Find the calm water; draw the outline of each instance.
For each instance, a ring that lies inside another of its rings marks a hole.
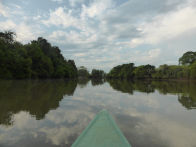
[[[104,108],[108,110],[115,120],[130,143],[135,147],[196,147],[196,84],[187,82],[164,82],[140,81],[136,82],[126,81],[112,81],[108,82],[98,81],[83,81],[45,80],[40,81],[36,80],[25,80],[21,81],[0,81],[0,147],[47,147],[70,146],[77,137],[98,112]]]

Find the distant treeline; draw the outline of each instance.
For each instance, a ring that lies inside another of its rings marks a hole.
[[[98,79],[102,79],[106,77],[106,73],[102,70],[94,69],[93,68],[90,74],[86,67],[82,66],[78,68],[78,77],[81,78],[87,78]]]
[[[29,43],[24,45],[14,39],[16,33],[9,31],[4,32],[0,32],[0,79],[14,79],[37,78],[76,78],[76,77],[100,79],[106,78],[111,79],[196,79],[196,52],[189,51],[184,54],[179,60],[179,65],[162,65],[157,68],[155,66],[147,64],[147,65],[136,66],[132,63],[120,65],[112,68],[107,75],[103,70],[93,69],[90,73],[83,65],[77,69],[74,60],[66,60],[61,53],[60,49],[56,46],[52,46],[45,38],[40,37],[36,40],[34,40]]]
[[[166,65],[168,64],[160,65],[157,69],[155,66],[147,64],[148,65],[134,66],[134,63],[125,64],[116,66],[117,67],[113,67],[107,75],[107,78],[110,79],[196,79],[196,52],[189,51],[189,52],[184,53],[182,57],[179,58],[179,65]]]
[[[60,49],[56,46],[52,46],[47,40],[41,37],[40,37],[36,40],[34,40],[27,44],[23,45],[22,43],[18,42],[14,39],[15,35],[15,33],[10,31],[6,31],[4,32],[0,32],[0,78],[7,79],[11,79],[38,78],[73,78],[77,77],[77,69],[73,60],[66,60],[61,53]]]

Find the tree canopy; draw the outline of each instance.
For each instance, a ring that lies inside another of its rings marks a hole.
[[[13,78],[17,79],[30,78],[72,78],[77,77],[77,69],[73,60],[66,60],[61,53],[60,49],[56,46],[52,46],[47,40],[41,37],[40,37],[36,40],[34,40],[29,43],[24,45],[14,40],[15,33],[8,31],[6,32],[0,32],[0,78],[8,78],[6,79]]]
[[[184,53],[182,57],[179,58],[179,64],[182,65],[190,65],[196,61],[196,52],[189,51],[185,53]]]
[[[90,74],[86,67],[82,66],[81,65],[78,69],[78,77],[81,78],[89,78],[90,76]]]
[[[145,65],[137,66],[139,67],[135,68],[134,73],[135,77],[139,79],[142,78],[152,78],[152,74],[155,73],[155,66],[150,65],[148,64],[149,65]]]
[[[134,77],[134,73],[133,72],[135,68],[134,65],[134,63],[130,63],[128,64],[119,65],[117,66],[112,68],[107,76],[109,78],[116,78],[125,79],[129,79]]]
[[[91,77],[94,78],[102,78],[100,79],[104,78],[105,74],[103,70],[93,69],[91,73]]]
[[[23,44],[15,40],[16,33],[9,31],[4,32],[0,32],[0,78],[5,79],[13,79],[36,78],[74,78],[78,77],[87,78],[105,78],[105,74],[103,70],[93,69],[90,75],[86,67],[82,66],[77,69],[74,60],[66,60],[61,53],[61,51],[58,46],[53,46],[44,38],[40,37],[36,40],[34,40],[27,44]],[[161,65],[156,69],[155,66],[147,64],[148,65],[134,66],[134,63],[129,63],[120,65],[113,67],[107,75],[107,78],[126,79],[196,79],[196,52],[188,51],[182,55],[179,59],[179,65],[169,65],[165,64]]]
[[[147,64],[148,65],[142,65],[137,67],[132,63],[119,65],[115,67],[113,67],[107,75],[107,78],[118,79],[196,79],[196,52],[189,51],[189,52],[184,53],[183,56],[179,58],[180,65],[169,65],[165,64],[161,65],[157,68],[155,68],[155,66]]]

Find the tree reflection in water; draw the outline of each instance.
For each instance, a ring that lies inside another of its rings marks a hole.
[[[195,83],[190,82],[158,81],[127,81],[113,80],[106,83],[102,80],[97,80],[93,79],[92,81],[79,79],[78,81],[52,80],[33,80],[11,81],[0,81],[0,86],[1,90],[0,95],[0,146],[10,147],[11,146],[17,147],[24,146],[36,146],[40,147],[47,146],[70,146],[88,124],[99,111],[106,108],[112,115],[130,143],[134,146],[161,146],[190,146],[195,144],[195,117],[195,111],[188,111],[191,109],[195,109],[196,95],[195,91],[196,87]],[[185,136],[189,136],[188,140]],[[38,141],[39,145],[35,145]]]
[[[178,100],[182,105],[188,109],[195,109],[196,107],[196,83],[192,82],[182,81],[136,81],[118,80],[110,80],[108,81],[110,85],[113,89],[126,93],[133,94],[135,90],[136,91],[148,93],[152,93],[156,91],[155,90],[159,91],[160,94],[171,94],[178,95]]]
[[[43,119],[48,112],[52,109],[57,109],[55,108],[59,107],[59,103],[63,98],[63,96],[68,95],[73,95],[74,92],[77,85],[76,81],[54,80],[21,80],[19,81],[0,81],[0,90],[1,88],[0,97],[0,109],[1,107],[0,116],[0,124],[9,125],[13,124],[12,119],[12,115],[17,113],[21,111],[25,111],[29,112],[32,116],[35,116],[37,120]]]

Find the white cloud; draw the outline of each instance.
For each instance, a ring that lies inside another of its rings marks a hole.
[[[130,47],[135,47],[141,44],[157,44],[163,41],[165,41],[169,39],[174,38],[181,34],[193,29],[196,29],[196,10],[195,8],[191,6],[186,6],[188,7],[180,8],[176,11],[167,13],[168,14],[162,14],[154,17],[152,21],[150,22],[145,22],[139,25],[138,30],[141,31],[141,37],[136,38],[132,39],[130,45],[132,46]]]
[[[19,24],[16,28],[15,28],[17,36],[16,40],[17,39],[19,41],[27,43],[28,42],[31,40],[37,39],[35,38],[39,36],[36,35],[40,34],[36,31],[34,31],[34,29],[30,26],[29,26],[24,23]]]
[[[33,27],[22,22],[22,23],[17,24],[15,23],[11,20],[7,20],[5,21],[0,22],[0,28],[1,28],[0,30],[3,31],[8,30],[15,31],[16,33],[16,40],[21,42],[26,43],[30,41],[31,40],[37,39],[35,38],[41,33],[39,29],[38,28],[38,31],[36,27]]]
[[[4,16],[0,23],[1,30],[10,29],[16,31],[18,37],[17,40],[27,42],[40,36],[46,37],[51,42],[55,44],[61,48],[63,55],[67,58],[71,58],[75,60],[77,64],[85,64],[88,68],[99,67],[108,70],[111,66],[136,61],[136,65],[152,63],[153,64],[164,63],[168,62],[169,63],[175,64],[180,53],[174,56],[177,51],[181,49],[181,53],[188,49],[194,49],[194,41],[188,41],[184,34],[192,30],[196,32],[196,5],[195,0],[172,0],[163,1],[149,0],[148,2],[140,0],[134,1],[95,0],[49,0],[55,2],[49,11],[46,10],[47,6],[37,8],[30,11],[37,11],[31,17],[23,7],[29,7],[24,2],[15,4],[16,3],[0,3],[0,16]],[[168,55],[170,48],[175,49],[175,53]],[[172,41],[175,41],[176,46],[171,46]],[[165,58],[160,57],[159,53],[164,54]],[[2,21],[5,16],[8,17],[6,21]],[[140,53],[136,55],[135,51],[139,51]],[[196,35],[194,34],[189,38],[192,38]],[[149,49],[154,49],[149,53]],[[182,36],[180,40],[179,42],[179,36]],[[86,57],[90,55],[90,59]],[[140,45],[141,48],[136,47]]]
[[[51,0],[52,2],[56,2],[60,3],[64,1],[62,0]]]
[[[17,15],[21,15],[23,16],[25,15],[23,11],[21,6],[18,5],[13,3],[9,4],[5,4],[7,3],[3,4],[2,5],[1,0],[0,1],[0,16],[1,16],[11,19],[11,18],[15,18]]]
[[[151,59],[158,58],[160,54],[160,49],[153,49],[149,51],[148,52],[148,57]]]
[[[63,26],[65,28],[70,27],[70,26],[78,28],[80,27],[80,23],[79,22],[77,18],[76,20],[76,18],[72,16],[72,10],[69,10],[67,13],[65,9],[66,8],[61,7],[57,8],[55,11],[51,11],[50,14],[50,15],[48,20],[44,20],[42,21],[44,24],[50,26],[48,25]]]
[[[42,18],[41,15],[36,15],[38,16],[34,16],[33,19],[36,20],[40,20]]]
[[[12,3],[8,6],[10,6],[17,9],[21,9],[22,7],[19,5]]]
[[[93,4],[92,2],[88,8],[86,5],[82,5],[82,11],[81,16],[83,17],[87,16],[92,18],[98,16],[103,15],[101,14],[105,13],[106,10],[112,6],[112,0],[97,0],[93,2]]]
[[[87,55],[84,53],[75,53],[74,56],[78,57],[82,57]]]
[[[75,44],[86,44],[95,42],[97,38],[96,34],[89,33],[84,31],[85,32],[81,31],[83,32],[72,31],[66,32],[68,31],[54,31],[49,37],[50,40],[56,40],[56,41],[61,43],[64,44],[72,42],[70,43]]]
[[[8,9],[6,6],[1,3],[1,0],[0,2],[0,16],[8,17],[9,16]]]
[[[184,125],[184,123],[182,123],[179,121],[174,121],[176,120],[166,118],[161,115],[158,115],[154,113],[153,113],[146,115],[140,117],[145,118],[146,122],[147,123],[140,123],[140,127],[138,127],[138,132],[142,130],[144,134],[145,133],[152,132],[155,136],[156,134],[157,133],[152,130],[158,130],[160,137],[164,140],[170,144],[170,146],[177,147],[191,147],[195,146],[195,139],[196,135],[195,131],[193,131],[194,129],[189,126]],[[190,137],[187,137],[188,136]]]
[[[151,49],[146,51],[138,50],[132,52],[130,56],[130,54],[128,54],[124,57],[126,61],[129,57],[131,61],[132,62],[136,63],[140,65],[141,64],[150,64],[157,65],[161,63],[157,61],[159,61],[160,60],[161,50],[160,48],[154,48],[156,49]]]
[[[7,30],[11,30],[15,28],[16,26],[16,24],[11,20],[8,20],[0,22],[0,28],[2,31]]]
[[[74,7],[78,4],[84,3],[85,0],[69,0],[70,5],[73,7]]]

